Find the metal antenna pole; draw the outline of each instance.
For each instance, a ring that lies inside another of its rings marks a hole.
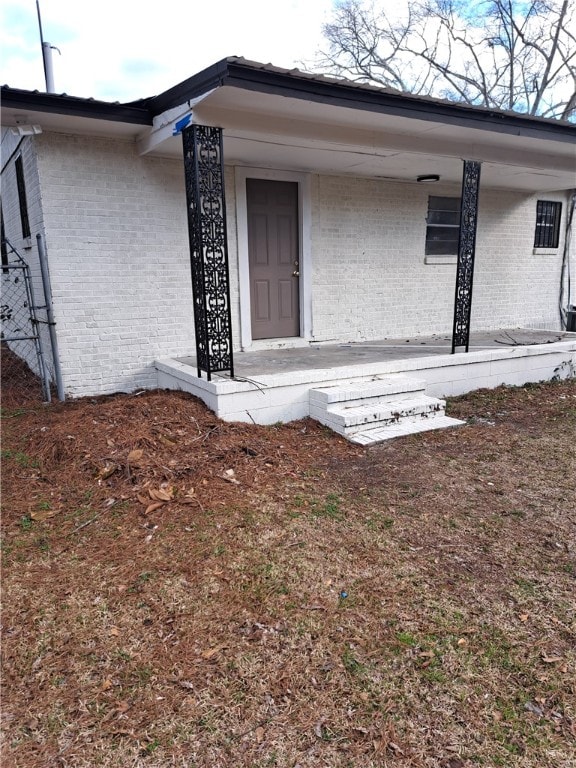
[[[43,34],[39,1],[40,0],[36,0],[36,4],[38,19],[44,71],[46,87],[46,91],[49,93],[54,93],[55,91],[52,58],[52,49],[59,50],[49,43],[44,41]]]
[[[48,91],[48,76],[46,63],[43,34],[40,9],[39,0],[36,0],[36,4],[38,20],[39,29],[41,45],[43,65],[46,85]]]

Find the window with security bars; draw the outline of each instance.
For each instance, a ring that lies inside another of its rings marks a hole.
[[[557,248],[559,244],[560,225],[562,205],[560,202],[537,200],[536,222],[534,248]]]
[[[8,272],[7,266],[8,264],[8,255],[7,244],[5,238],[4,218],[3,213],[3,209],[0,204],[0,229],[1,251],[1,257],[2,271],[4,274]]]
[[[444,255],[457,255],[460,229],[460,207],[461,203],[459,197],[448,197],[430,196],[428,202],[428,210],[425,249],[425,255],[429,256]]]
[[[22,156],[20,154],[15,161],[15,166],[17,186],[21,223],[23,238],[29,238],[31,235],[28,213],[26,190],[22,160]]]

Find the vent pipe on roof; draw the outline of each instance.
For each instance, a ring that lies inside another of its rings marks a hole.
[[[46,91],[49,93],[55,93],[54,76],[53,71],[52,50],[59,50],[47,42],[42,42],[42,49],[46,86]]]

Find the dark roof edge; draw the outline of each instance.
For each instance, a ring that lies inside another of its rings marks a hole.
[[[223,84],[227,78],[231,61],[235,60],[235,56],[231,58],[223,59],[164,92],[156,96],[143,100],[153,115],[158,115],[170,108],[180,106],[185,102],[202,95]]]
[[[155,96],[127,103],[113,103],[58,94],[50,94],[37,91],[26,91],[2,86],[2,107],[26,109],[150,126],[154,116],[225,85],[265,93],[343,107],[504,133],[513,135],[567,142],[576,141],[576,125],[568,122],[456,103],[425,96],[419,96],[368,84],[358,84],[351,81],[266,65],[237,57],[223,59],[164,92]]]
[[[409,94],[377,87],[357,85],[348,81],[309,75],[291,71],[252,65],[236,60],[228,60],[228,76],[223,79],[223,84],[264,92],[356,109],[372,111],[430,121],[442,122],[487,130],[497,130],[504,133],[561,141],[574,142],[576,138],[576,125],[567,121],[561,121],[518,113],[494,110]]]
[[[2,109],[25,109],[42,112],[60,114],[134,124],[145,125],[152,125],[152,115],[144,102],[127,104],[115,103],[76,97],[65,94],[56,94],[16,89],[6,86],[1,86]]]
[[[497,130],[503,133],[570,142],[576,139],[576,126],[572,123],[507,111],[494,110],[396,91],[382,87],[355,83],[346,80],[265,65],[236,57],[230,57],[220,61],[163,93],[145,101],[155,115],[203,94],[214,88],[225,85],[256,91],[351,108],[445,123],[486,130]]]

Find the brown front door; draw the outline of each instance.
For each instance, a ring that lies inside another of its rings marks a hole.
[[[300,335],[299,298],[298,199],[298,184],[293,182],[247,179],[248,237],[252,339],[293,337]]]

